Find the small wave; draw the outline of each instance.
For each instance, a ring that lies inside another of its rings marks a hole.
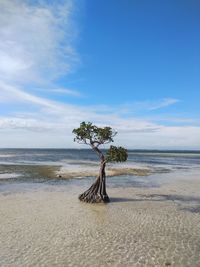
[[[99,164],[99,162],[98,161],[86,160],[70,159],[64,159],[56,162],[61,164],[60,165],[72,164],[75,165],[88,165],[86,166],[90,165],[94,165],[94,166]]]
[[[16,178],[20,176],[20,174],[16,173],[2,173],[4,174],[0,174],[0,179],[11,179]]]
[[[17,156],[14,154],[0,154],[0,158],[9,158]]]

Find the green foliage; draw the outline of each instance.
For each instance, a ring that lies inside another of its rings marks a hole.
[[[75,142],[86,144],[99,146],[98,145],[109,143],[114,141],[113,138],[117,133],[110,127],[105,127],[101,128],[94,125],[90,122],[82,122],[80,125],[80,127],[73,130],[73,132],[76,136],[74,139]]]
[[[106,161],[109,162],[123,162],[127,160],[128,156],[127,150],[126,149],[122,147],[110,146],[110,147],[106,154]]]
[[[128,156],[127,150],[126,149],[122,147],[110,146],[109,150],[107,152],[105,157],[101,150],[100,152],[98,147],[103,144],[106,144],[114,141],[113,138],[117,133],[118,132],[114,131],[111,127],[98,127],[94,125],[90,122],[82,122],[79,127],[73,130],[73,132],[75,135],[74,141],[78,142],[79,143],[90,145],[97,153],[101,159],[105,160],[107,162],[123,162],[127,160]]]

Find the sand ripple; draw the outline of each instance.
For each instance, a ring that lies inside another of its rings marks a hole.
[[[0,246],[0,265],[13,267],[22,266],[74,266],[100,266],[127,266],[134,267],[176,266],[200,267],[200,213],[182,209],[188,205],[199,205],[198,198],[193,198],[190,202],[188,197],[177,197],[178,193],[172,198],[174,187],[151,189],[138,189],[130,188],[124,189],[110,188],[109,192],[112,202],[106,205],[90,205],[77,201],[77,195],[84,189],[77,186],[69,189],[64,187],[48,186],[33,192],[5,195],[0,196],[0,227],[1,231]]]

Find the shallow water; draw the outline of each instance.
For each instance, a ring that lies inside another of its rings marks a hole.
[[[98,171],[98,160],[95,153],[91,150],[79,149],[81,150],[73,149],[0,149],[0,183],[6,182],[6,178],[11,182],[16,180],[20,181],[29,180],[43,180],[56,177],[56,174],[51,172],[60,170],[60,174],[66,178],[82,178],[86,176],[95,176]],[[152,173],[160,173],[181,170],[200,170],[200,152],[196,151],[187,152],[183,151],[139,151],[129,150],[129,157],[127,162],[119,164],[108,164],[107,171],[116,175],[123,170],[122,174],[126,175],[128,174],[137,176],[138,170],[145,169]]]
[[[0,227],[1,231],[0,246],[0,266],[18,267],[37,266],[83,266],[92,267],[97,266],[159,267],[163,266],[200,267],[200,183],[199,154],[170,154],[153,152],[149,154],[145,153],[131,152],[127,166],[136,166],[140,168],[151,168],[151,172],[147,176],[129,175],[107,177],[107,190],[112,202],[108,204],[91,205],[79,202],[77,196],[89,187],[95,177],[88,177],[84,179],[58,179],[51,175],[55,169],[64,168],[72,170],[78,168],[82,171],[86,168],[98,168],[95,156],[85,151],[24,150],[5,150],[4,152],[0,151]]]
[[[155,266],[167,266],[200,267],[200,214],[198,210],[200,206],[200,177],[185,176],[183,181],[181,177],[176,177],[176,181],[155,187],[137,187],[133,185],[128,187],[120,187],[108,186],[108,193],[112,202],[108,204],[89,204],[78,202],[77,195],[87,188],[91,181],[90,179],[80,180],[68,180],[61,183],[54,181],[42,183],[23,183],[20,188],[19,183],[12,184],[12,188],[5,188],[0,194],[0,211],[1,221],[0,258],[1,266],[8,266],[13,267],[20,266],[100,266],[128,266],[132,267]]]

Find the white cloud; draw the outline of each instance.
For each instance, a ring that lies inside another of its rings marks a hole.
[[[0,102],[2,97],[3,102],[4,101],[11,102],[15,101],[20,102],[26,102],[24,103],[30,102],[34,104],[50,107],[53,107],[53,105],[50,100],[47,100],[36,96],[19,89],[15,87],[2,82],[0,82],[0,88],[1,92],[0,97]]]
[[[135,102],[123,104],[115,108],[117,113],[117,109],[120,110],[120,114],[128,115],[135,114],[139,112],[140,113],[150,112],[156,110],[168,107],[177,103],[181,100],[173,98],[162,98],[164,99],[153,100],[135,101]]]
[[[57,88],[53,89],[50,89],[49,92],[52,92],[58,94],[69,95],[79,97],[81,96],[81,93],[76,90],[74,90],[66,88]]]
[[[61,1],[53,1],[50,6],[47,1],[40,1],[34,2],[23,0],[0,0],[0,11],[1,9],[0,20],[0,80],[17,81],[22,83],[27,82],[44,82],[45,78],[52,79],[63,73],[68,74],[78,60],[78,56],[73,46],[73,42],[76,32],[75,28],[72,22],[71,16],[73,8],[73,3],[71,0]]]
[[[169,106],[174,104],[180,101],[178,99],[170,98],[166,98],[161,101],[156,103],[156,102],[150,106],[149,105],[149,110],[155,110]]]
[[[109,109],[105,106],[107,113],[102,112],[102,106],[82,107],[73,105],[69,105],[50,100],[33,95],[13,86],[4,85],[1,82],[0,89],[10,94],[7,100],[12,96],[13,101],[22,105],[32,106],[36,108],[36,111],[32,113],[23,112],[9,116],[0,116],[0,147],[10,147],[14,146],[23,147],[38,147],[71,147],[76,146],[73,142],[72,129],[79,126],[80,121],[91,121],[100,126],[109,125],[118,131],[118,135],[116,138],[116,144],[120,144],[132,148],[200,148],[200,127],[188,126],[165,126],[148,120],[131,117],[122,117],[113,110]]]
[[[48,120],[48,116],[39,117],[39,114],[33,118],[28,117],[18,118],[20,117],[4,118],[0,118],[0,147],[56,147],[60,148],[69,147],[78,147],[73,141],[72,129],[78,126],[80,121],[78,117],[76,117],[72,120],[68,120],[67,116],[62,118],[58,117],[50,120]],[[111,115],[106,118],[105,124],[101,117],[101,124],[97,123],[99,125],[107,125],[111,126],[117,130],[118,134],[115,139],[115,145],[122,145],[128,148],[147,148],[154,149],[159,148],[200,149],[200,127],[185,126],[175,127],[168,127],[160,125],[154,125],[155,129],[151,128],[148,123],[144,121],[140,123],[140,126],[136,125],[133,118],[131,121],[127,120],[121,120],[121,124],[118,124],[118,119]],[[84,117],[86,118],[91,119],[88,117]]]

